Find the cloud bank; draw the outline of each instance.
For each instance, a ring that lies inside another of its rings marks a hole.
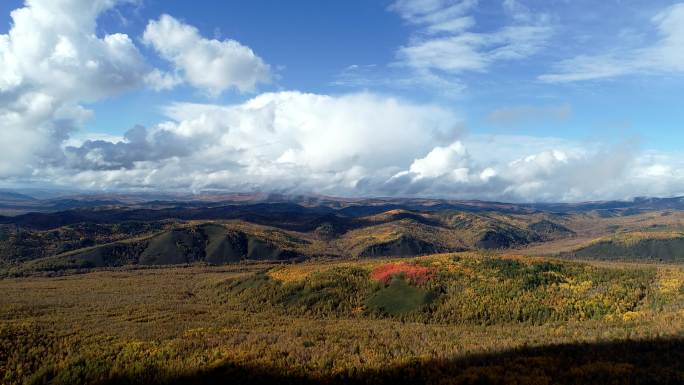
[[[510,135],[462,135],[462,122],[457,115],[441,107],[416,103],[376,94],[363,93],[334,96],[295,92],[278,92],[258,95],[242,103],[226,105],[172,103],[164,109],[169,119],[151,128],[133,127],[118,143],[102,140],[87,141],[77,146],[65,146],[65,163],[39,171],[37,176],[68,185],[78,185],[96,189],[158,189],[199,191],[210,189],[237,191],[274,191],[288,193],[316,193],[352,196],[430,196],[518,201],[569,201],[628,198],[636,194],[661,195],[684,190],[684,178],[672,165],[684,159],[640,151],[636,142],[604,146],[551,138],[538,138]]]

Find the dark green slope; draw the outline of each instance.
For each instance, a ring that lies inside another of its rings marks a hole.
[[[273,240],[241,230],[228,228],[218,224],[203,224],[164,231],[148,238],[124,241],[91,247],[53,256],[32,260],[20,267],[21,271],[39,271],[123,266],[128,265],[170,265],[203,262],[211,264],[222,264],[244,260],[283,260],[300,257],[296,251],[278,244],[277,240]]]
[[[295,251],[279,246],[276,243],[242,231],[227,229],[223,226],[212,224],[201,225],[200,229],[206,237],[206,246],[205,250],[206,262],[213,264],[220,264],[245,260],[282,260],[294,258],[298,256]]]
[[[517,247],[526,245],[530,243],[542,241],[542,239],[538,234],[528,231],[510,226],[505,227],[498,227],[487,229],[481,233],[476,243],[476,247],[480,249],[504,249]]]
[[[205,251],[206,261],[211,264],[221,264],[240,261],[242,259],[247,257],[248,251],[248,238],[244,232],[229,230],[222,226],[209,224],[202,227],[207,237],[207,241]]]
[[[677,237],[666,239],[642,239],[629,244],[609,240],[601,241],[575,251],[572,255],[579,258],[588,259],[625,260],[652,260],[672,262],[680,262],[684,261],[684,237]]]
[[[142,265],[165,265],[191,263],[203,260],[205,251],[205,235],[198,228],[184,228],[167,231],[150,239],[144,251],[140,254],[138,262]]]
[[[558,237],[573,235],[575,234],[572,230],[560,224],[545,219],[538,222],[533,223],[528,226],[528,229],[533,231],[543,236],[551,238]]]
[[[431,254],[447,251],[447,248],[440,245],[419,239],[410,235],[404,234],[397,238],[389,241],[374,244],[370,245],[361,251],[359,256],[364,257],[395,256],[411,256]]]

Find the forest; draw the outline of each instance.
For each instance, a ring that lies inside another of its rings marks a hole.
[[[259,262],[214,266],[190,265],[186,266],[108,269],[53,277],[38,276],[0,279],[0,379],[8,385],[20,384],[243,383],[369,383],[540,384],[680,384],[684,378],[684,270],[678,265],[574,262],[546,258],[493,255],[489,253],[464,252],[412,258],[381,258],[352,261],[312,261],[294,264]]]

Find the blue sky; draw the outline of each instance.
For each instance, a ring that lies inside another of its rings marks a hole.
[[[10,43],[3,49],[8,63],[20,63],[6,72],[7,86],[0,81],[0,92],[11,98],[47,96],[52,108],[37,124],[32,119],[7,120],[6,137],[24,137],[27,148],[0,163],[0,183],[74,185],[85,189],[278,190],[336,195],[418,195],[523,200],[581,200],[684,193],[684,175],[680,175],[684,117],[681,94],[684,80],[684,4],[674,1],[454,0],[246,1],[76,0],[8,0],[0,4],[0,31]],[[383,145],[383,136],[375,144],[362,143],[363,133],[371,130],[419,140],[395,143],[405,156],[388,150],[375,155],[371,148]],[[269,126],[252,128],[254,103],[275,106]],[[327,147],[328,141],[351,145],[320,167],[317,149]],[[31,46],[30,37],[12,32],[13,27],[51,36],[30,54],[19,47]],[[587,163],[613,161],[617,166],[582,176]],[[126,37],[117,54],[101,43],[114,35]],[[65,40],[73,55],[55,62],[53,55]],[[381,115],[396,109],[408,114],[398,123]],[[147,130],[140,144],[128,136],[136,126]],[[222,155],[221,162],[198,158],[212,151]],[[89,72],[88,62],[96,62],[111,70]],[[11,11],[23,8],[28,18],[12,20]],[[166,172],[193,177],[155,180]],[[23,109],[6,103],[7,119]],[[569,185],[558,180],[591,180],[597,183]],[[297,127],[320,121],[322,126],[302,131]],[[65,15],[82,12],[72,25]],[[60,73],[75,77],[70,83],[59,79]],[[186,128],[200,120],[203,128]],[[183,166],[171,172],[173,161]]]
[[[562,121],[524,120],[514,128],[518,133],[555,136],[589,140],[616,140],[631,135],[638,137],[647,145],[666,150],[676,150],[684,137],[684,111],[680,95],[684,79],[667,75],[635,76],[576,84],[544,84],[537,81],[537,76],[544,74],[555,61],[581,54],[598,54],[624,44],[647,45],[654,38],[649,19],[673,2],[619,1],[595,2],[535,1],[527,5],[537,11],[548,12],[556,21],[558,31],[550,38],[548,52],[540,52],[526,60],[500,63],[484,73],[467,71],[457,76],[467,88],[455,96],[446,98],[440,92],[390,87],[384,84],[361,86],[342,86],[334,84],[347,67],[354,65],[375,66],[379,78],[395,60],[395,49],[407,42],[415,28],[387,9],[392,1],[302,1],[288,2],[263,0],[247,2],[203,1],[200,6],[184,1],[147,1],[135,6],[124,7],[116,14],[106,14],[100,30],[124,31],[132,36],[140,36],[148,20],[163,13],[176,15],[199,29],[203,35],[235,39],[250,47],[269,63],[277,67],[278,81],[262,90],[292,89],[318,93],[344,93],[356,88],[373,90],[400,95],[406,98],[430,101],[450,106],[471,118],[468,127],[475,132],[501,132],[502,127],[491,124],[486,118],[493,110],[513,106],[571,106],[572,113]],[[136,124],[151,124],[160,117],[151,115],[148,103],[141,103],[140,99],[155,101],[161,105],[166,98],[177,100],[208,99],[191,89],[183,89],[168,96],[147,92],[138,98],[130,94],[118,99],[115,105],[105,102],[95,107],[99,118],[93,128],[98,131],[121,132]],[[477,11],[478,31],[487,32],[506,24],[499,1],[486,1]],[[209,98],[210,102],[232,102],[250,96],[228,91],[219,98]],[[134,116],[117,117],[120,108],[135,111]],[[130,21],[128,26],[121,25],[121,15]]]

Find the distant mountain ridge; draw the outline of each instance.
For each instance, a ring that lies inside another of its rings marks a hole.
[[[249,194],[208,194],[204,195],[164,194],[91,194],[69,195],[46,199],[37,199],[25,194],[8,191],[0,191],[0,215],[11,216],[33,213],[50,213],[78,209],[110,208],[170,210],[213,208],[241,206],[268,205],[270,209],[276,209],[282,205],[295,205],[310,209],[329,209],[344,216],[355,217],[373,215],[393,210],[425,211],[434,212],[449,210],[473,212],[493,211],[512,214],[527,214],[536,212],[573,213],[599,211],[607,215],[636,213],[651,210],[684,210],[684,197],[658,198],[641,197],[624,201],[606,201],[567,203],[512,203],[489,201],[422,198],[342,198],[312,195],[292,195],[259,193]]]
[[[11,202],[25,202],[36,201],[37,199],[28,195],[23,194],[9,191],[0,191],[0,201]]]
[[[404,198],[382,198],[352,199],[311,196],[253,195],[214,195],[192,199],[167,200],[158,195],[147,201],[140,196],[77,196],[43,200],[6,193],[5,203],[43,209],[10,216],[0,216],[0,266],[14,271],[51,270],[139,265],[199,263],[229,263],[247,260],[297,260],[315,258],[349,258],[404,257],[462,251],[484,251],[489,252],[537,249],[543,254],[585,258],[638,259],[655,257],[676,260],[684,253],[678,240],[665,239],[658,233],[680,231],[684,220],[684,198],[640,198],[630,201],[592,202],[569,204],[516,204],[497,202]],[[592,243],[595,239],[636,231],[646,231],[660,238],[625,247],[606,242]]]

